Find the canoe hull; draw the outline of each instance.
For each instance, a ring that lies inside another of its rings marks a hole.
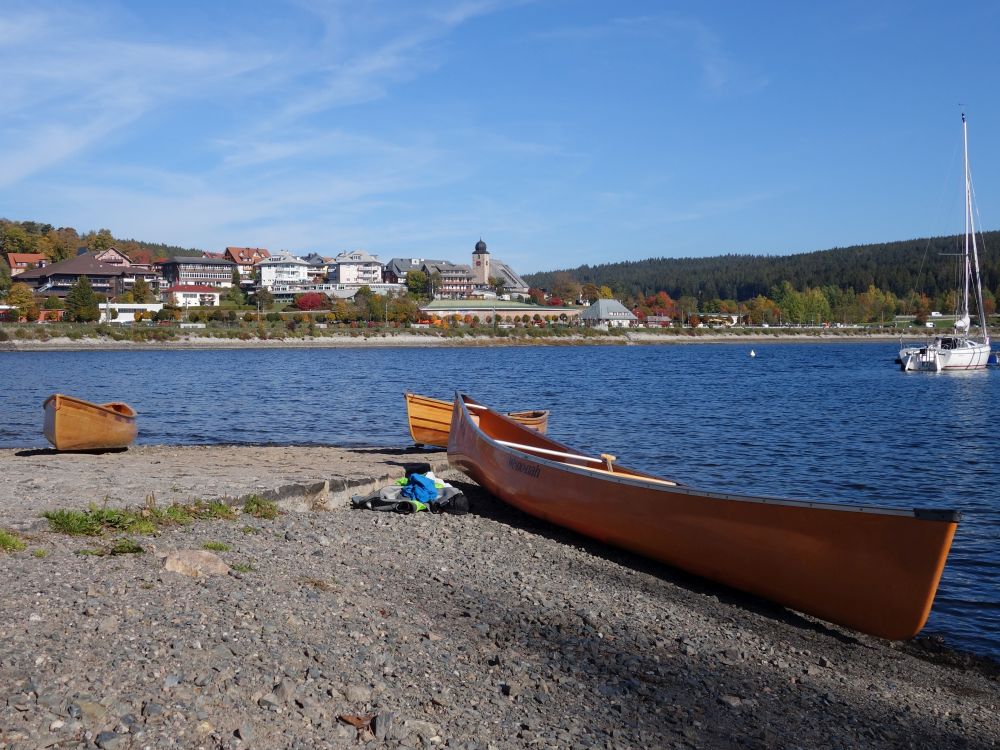
[[[136,413],[128,404],[116,402],[100,405],[61,394],[53,394],[43,404],[45,414],[43,432],[48,441],[59,451],[87,450],[104,450],[126,448],[135,440],[137,434]]]
[[[613,474],[574,461],[550,459],[501,445],[497,439],[567,453],[572,449],[524,430],[494,412],[470,411],[456,399],[449,445],[449,462],[504,501],[528,513],[592,537],[840,625],[895,641],[915,636],[926,622],[958,522],[958,514],[948,511],[919,512],[727,495],[697,491],[615,465]]]
[[[453,405],[449,402],[412,393],[403,393],[406,400],[408,423],[411,436],[417,445],[430,445],[447,448]],[[548,411],[538,410],[510,412],[509,416],[522,424],[543,434],[547,431]]]

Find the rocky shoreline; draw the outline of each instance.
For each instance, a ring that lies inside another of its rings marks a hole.
[[[0,748],[202,748],[448,747],[453,748],[841,748],[870,747],[985,748],[1000,745],[1000,693],[996,665],[924,649],[920,643],[890,643],[819,622],[582,538],[514,512],[447,467],[445,453],[411,449],[218,446],[139,446],[117,454],[60,454],[47,450],[0,450],[0,526],[24,542],[21,551],[0,552],[4,591],[0,609]],[[84,554],[109,545],[115,535],[95,539],[55,533],[39,514],[45,510],[156,506],[224,498],[235,508],[252,493],[268,498],[284,509],[274,520],[241,513],[234,519],[203,520],[130,537],[142,553]],[[464,490],[473,505],[469,515],[400,515],[350,509],[347,500],[424,464]],[[174,571],[168,562],[184,551],[219,560],[196,577]]]
[[[393,333],[349,334],[296,338],[242,339],[188,335],[161,341],[117,341],[111,338],[82,338],[54,337],[47,340],[29,339],[14,339],[0,342],[0,351],[155,350],[248,349],[375,347],[476,347],[511,346],[604,346],[717,343],[766,343],[770,344],[807,343],[900,342],[899,334],[826,332],[794,333],[784,332],[778,333],[750,333],[698,332],[680,333],[634,332],[589,336],[576,335],[536,337],[524,336],[493,337],[489,336],[438,336],[426,334]],[[924,339],[911,334],[902,339],[908,342],[918,342]]]

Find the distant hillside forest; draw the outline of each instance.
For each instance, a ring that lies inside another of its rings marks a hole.
[[[52,263],[75,256],[81,251],[100,251],[112,246],[128,255],[133,262],[146,263],[175,256],[191,255],[202,256],[202,250],[114,237],[108,229],[92,230],[80,236],[76,229],[69,227],[56,228],[49,224],[30,221],[16,221],[0,218],[0,255],[4,256],[8,253],[40,253],[46,256]]]
[[[870,318],[875,307],[882,314],[926,314],[930,308],[944,312],[953,309],[958,276],[958,258],[964,238],[952,236],[857,246],[784,256],[727,255],[703,258],[662,258],[606,264],[524,275],[527,284],[566,297],[578,289],[592,297],[596,289],[623,301],[627,306],[646,311],[658,307],[655,300],[686,301],[680,307],[702,312],[735,311],[752,301],[782,304],[789,297],[801,305],[804,297],[814,296],[820,309],[800,323],[819,317],[838,319]],[[1000,296],[1000,232],[992,231],[977,236],[984,295],[989,313],[994,311],[996,297]],[[831,309],[827,311],[816,295],[820,293]],[[864,310],[835,308],[857,308],[861,294]]]

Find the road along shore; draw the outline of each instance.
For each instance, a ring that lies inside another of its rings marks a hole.
[[[96,455],[0,449],[0,527],[25,546],[0,554],[0,748],[62,747],[355,747],[359,737],[378,747],[520,748],[697,747],[882,747],[985,748],[1000,745],[1000,691],[996,667],[918,643],[888,643],[820,622],[587,540],[511,510],[447,467],[445,453],[412,449],[250,446],[137,446],[126,451]],[[271,520],[242,512],[232,519],[199,520],[162,528],[155,534],[107,532],[103,537],[72,536],[52,531],[42,511],[96,507],[168,508],[171,504],[224,499],[238,509],[250,494],[276,502],[283,512]],[[350,509],[348,498],[428,466],[464,491],[473,505],[469,515],[382,513]],[[168,562],[186,556],[197,562],[180,569]]]

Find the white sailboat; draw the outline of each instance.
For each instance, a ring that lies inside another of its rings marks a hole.
[[[983,302],[972,198],[972,189],[968,155],[967,121],[962,113],[964,157],[965,226],[964,248],[962,255],[963,272],[958,291],[958,305],[954,334],[938,336],[925,346],[902,348],[899,353],[900,368],[904,371],[925,371],[970,370],[987,368],[991,353],[988,327]],[[971,324],[970,307],[974,303],[978,316],[981,335],[978,340],[972,336],[970,329]]]

